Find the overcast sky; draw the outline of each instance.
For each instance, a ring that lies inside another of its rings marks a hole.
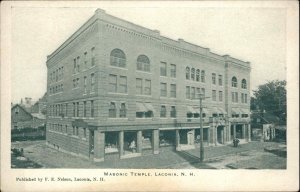
[[[181,3],[163,4],[143,4],[144,8],[139,4],[127,3],[129,4],[104,3],[91,7],[72,8],[42,7],[12,7],[12,52],[11,75],[11,95],[13,103],[19,102],[21,98],[28,97],[32,97],[35,101],[44,94],[46,90],[46,56],[50,54],[72,34],[86,21],[93,15],[97,7],[104,9],[107,13],[145,27],[159,30],[162,35],[174,39],[182,38],[186,41],[208,48],[213,52],[221,55],[228,54],[238,59],[250,62],[252,67],[251,76],[251,90],[256,89],[258,85],[262,84],[268,81],[277,79],[282,80],[286,78],[286,13],[285,9],[279,8],[238,8],[228,7],[224,8],[191,6],[187,4],[183,7]]]

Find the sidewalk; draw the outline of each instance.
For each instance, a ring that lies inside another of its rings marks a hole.
[[[103,162],[96,163],[89,160],[63,153],[47,147],[45,143],[38,143],[35,145],[31,145],[24,148],[24,155],[31,160],[40,164],[45,168],[126,168],[134,169],[165,168],[177,168],[181,164],[193,165],[195,163],[199,162],[199,148],[185,151],[176,151],[171,149],[161,148],[160,150],[160,154],[156,155],[147,155],[139,157],[127,159],[121,159],[120,161],[118,154],[114,155],[106,156],[105,161]],[[275,147],[281,144],[277,143],[271,143],[252,142],[240,145],[237,149],[229,145],[227,146],[205,147],[205,162],[200,164],[198,163],[196,168],[213,169],[214,167],[209,165],[210,163],[223,157],[234,155],[244,152],[255,151],[263,152],[265,147]]]

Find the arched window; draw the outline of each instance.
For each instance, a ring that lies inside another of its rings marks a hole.
[[[244,78],[241,83],[241,88],[243,89],[247,89],[247,82]]]
[[[237,79],[234,75],[234,77],[232,77],[232,87],[237,87]]]
[[[201,82],[203,82],[204,84],[205,80],[205,71],[203,69],[201,72]]]
[[[115,49],[111,51],[110,58],[110,65],[120,67],[126,67],[126,57],[123,51],[119,49]]]
[[[199,83],[200,79],[200,70],[198,68],[196,71],[196,81],[198,81]]]
[[[195,69],[193,67],[191,70],[191,80],[195,80]]]
[[[137,70],[145,71],[149,72],[150,70],[150,62],[149,58],[145,55],[139,55],[137,59]]]
[[[190,68],[188,67],[186,67],[186,79],[189,80],[190,78]]]

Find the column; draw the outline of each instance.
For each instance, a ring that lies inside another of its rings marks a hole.
[[[233,139],[236,138],[236,124],[234,124],[233,127]]]
[[[119,134],[119,155],[120,157],[123,156],[124,152],[124,131],[120,131]]]
[[[142,153],[142,131],[138,130],[140,131],[137,131],[137,153]]]
[[[227,136],[227,141],[231,141],[231,124],[232,123],[228,122],[227,131],[228,129]]]
[[[176,138],[176,150],[180,150],[180,136],[178,128],[176,131],[175,129],[176,134],[175,132],[176,136],[175,135]]]
[[[248,131],[247,129],[248,133],[248,142],[252,141],[251,140],[251,124],[248,124],[247,128],[248,126]]]
[[[209,146],[211,140],[210,137],[210,127],[208,127],[207,130],[207,137],[208,141],[207,142]]]
[[[242,127],[242,138],[245,139],[246,132],[245,127],[247,125],[243,124]]]
[[[94,134],[94,160],[95,162],[99,162],[104,161],[105,151],[105,133],[99,131],[95,131]]]
[[[159,154],[159,130],[153,130],[152,133],[152,142],[153,154]]]

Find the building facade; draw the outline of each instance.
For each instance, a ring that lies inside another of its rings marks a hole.
[[[47,144],[59,150],[102,162],[109,153],[118,153],[123,158],[137,156],[147,153],[159,154],[160,148],[167,146],[174,146],[178,151],[198,147],[200,132],[200,112],[199,99],[200,93],[208,97],[203,102],[203,115],[204,141],[206,145],[223,145],[230,142],[236,137],[245,142],[250,141],[249,97],[250,63],[233,58],[228,55],[222,56],[213,53],[208,49],[187,42],[182,39],[174,40],[161,36],[159,31],[145,28],[107,14],[102,9],[97,9],[94,15],[55,51],[47,57],[48,80],[47,87],[48,96],[47,101]]]

